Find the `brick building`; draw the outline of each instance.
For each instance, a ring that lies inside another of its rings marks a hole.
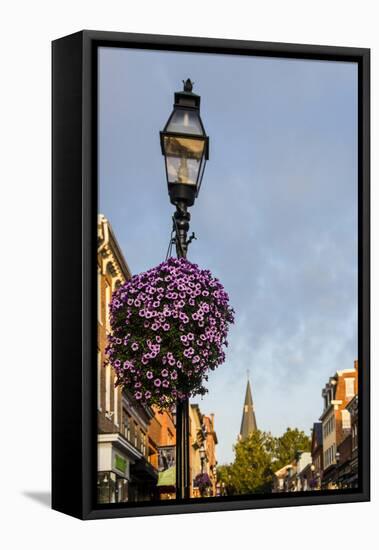
[[[154,408],[154,417],[150,424],[148,432],[149,461],[159,473],[156,494],[157,498],[163,500],[175,498],[176,493],[175,484],[175,465],[176,443],[175,415],[167,411],[160,412],[158,409]]]
[[[115,376],[111,367],[105,360],[105,348],[107,344],[107,335],[110,329],[108,312],[112,293],[118,286],[131,277],[130,271],[125,260],[109,223],[101,214],[98,218],[98,239],[97,262],[98,286],[98,306],[97,392],[98,426],[98,476],[97,485],[99,502],[104,503],[121,502],[152,499],[159,474],[148,459],[149,455],[147,436],[150,423],[154,418],[154,412],[150,408],[142,407],[125,391],[115,385]]]
[[[358,488],[358,464],[359,460],[358,451],[358,423],[359,419],[358,394],[347,404],[346,408],[349,412],[351,417],[351,443],[350,476],[345,481],[348,487],[354,488]]]
[[[201,496],[198,488],[194,485],[194,481],[197,475],[202,473],[208,474],[211,484],[206,493],[206,496],[216,496],[216,468],[217,464],[216,455],[217,436],[214,427],[214,415],[207,416],[201,413],[199,405],[195,404],[190,404],[190,477],[191,481],[190,496],[196,498]]]
[[[209,416],[205,415],[203,417],[203,424],[205,428],[205,440],[206,462],[206,470],[210,478],[212,484],[209,490],[209,496],[216,496],[217,475],[216,474],[217,465],[216,452],[216,446],[218,443],[217,436],[214,425],[214,414],[210,414]]]
[[[338,447],[338,486],[341,488],[358,488],[358,395],[355,395],[346,406],[346,414],[344,419],[343,432],[343,437],[341,442]]]
[[[324,400],[324,409],[320,419],[322,423],[323,439],[323,466],[322,489],[333,489],[338,488],[339,463],[340,455],[338,449],[341,444],[348,434],[350,423],[350,414],[346,407],[351,400],[357,393],[358,378],[357,374],[358,368],[358,362],[354,361],[354,368],[337,371],[334,376],[330,377],[322,392],[322,396]]]

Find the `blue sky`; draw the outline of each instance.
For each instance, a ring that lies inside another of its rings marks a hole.
[[[189,77],[195,82],[194,91],[201,96],[201,116],[210,141],[210,158],[206,168],[201,192],[191,211],[191,227],[198,239],[191,244],[188,257],[202,267],[210,269],[224,284],[236,313],[236,324],[231,328],[226,362],[210,375],[208,395],[197,401],[204,413],[215,413],[215,425],[219,442],[217,451],[219,464],[233,460],[232,447],[239,433],[248,369],[250,374],[258,427],[279,436],[288,426],[304,429],[307,433],[322,411],[321,388],[336,369],[351,368],[357,356],[357,65],[350,63],[101,48],[99,59],[99,209],[110,221],[133,274],[149,269],[165,258],[171,227],[172,206],[169,201],[158,135],[172,110],[173,92],[182,89],[182,80]]]

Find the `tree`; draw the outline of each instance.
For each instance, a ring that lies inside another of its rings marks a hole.
[[[225,493],[228,495],[234,494],[234,488],[231,482],[232,477],[231,472],[232,468],[232,464],[225,464],[217,467],[217,481],[220,485],[221,493],[223,496]]]
[[[275,455],[274,463],[275,471],[290,463],[296,458],[296,454],[300,451],[306,452],[311,450],[311,442],[309,437],[302,430],[287,428],[286,432],[280,437],[276,438],[274,455]]]
[[[273,473],[273,455],[275,448],[275,439],[271,434],[257,430],[252,433],[247,439],[239,442],[235,445],[235,461],[230,467],[230,479],[229,483],[232,489],[235,494],[245,494],[270,492]]]
[[[310,439],[304,432],[297,429],[287,428],[286,432],[280,437],[273,437],[270,432],[254,431],[247,439],[240,441],[234,446],[235,456],[234,462],[228,465],[222,465],[217,468],[218,480],[228,495],[234,495],[271,492],[274,473],[279,469],[295,460],[298,451],[310,451],[311,443]]]

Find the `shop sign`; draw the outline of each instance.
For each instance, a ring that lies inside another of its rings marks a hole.
[[[125,459],[121,456],[117,454],[115,454],[114,457],[114,468],[125,474],[126,474],[127,468],[127,460]]]

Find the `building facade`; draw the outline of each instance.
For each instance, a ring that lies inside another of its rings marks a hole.
[[[330,377],[322,392],[322,396],[324,401],[324,409],[320,419],[322,423],[323,439],[323,464],[322,489],[336,489],[340,485],[338,480],[340,453],[338,449],[350,430],[350,413],[345,407],[357,393],[358,387],[358,364],[355,360],[354,368],[337,371],[334,376]]]
[[[284,466],[278,470],[274,473],[272,489],[272,493],[277,493],[289,491],[289,480],[291,479],[293,471],[295,467],[295,463],[291,463]]]
[[[323,472],[323,441],[322,422],[315,422],[312,429],[311,448],[312,461],[311,470],[311,476],[310,483],[313,490],[318,490],[321,488]]]
[[[211,486],[209,489],[209,496],[217,496],[217,469],[216,446],[218,443],[217,435],[215,429],[214,414],[210,414],[209,416],[205,415],[203,417],[203,424],[205,427],[205,439],[206,461],[206,470],[209,476],[211,482]]]
[[[358,393],[349,403],[346,407],[350,413],[351,417],[351,474],[346,481],[348,487],[354,488],[358,488],[359,481],[358,476],[359,457],[358,454],[358,440],[359,432],[358,434],[359,414],[359,404]]]
[[[296,456],[294,463],[294,467],[290,470],[291,474],[288,480],[289,487],[289,491],[305,491],[310,490],[310,476],[309,471],[311,467],[312,459],[311,453],[307,452],[299,451]]]
[[[160,411],[154,407],[154,417],[150,424],[148,432],[149,461],[159,473],[157,485],[157,498],[164,500],[175,498],[176,494],[175,481],[176,430],[175,423],[175,416],[174,412],[166,411]]]
[[[358,395],[355,395],[346,406],[347,413],[345,423],[345,427],[342,440],[338,447],[338,472],[337,479],[339,488],[358,488]]]
[[[216,496],[217,474],[216,446],[218,442],[216,433],[214,427],[214,414],[207,416],[201,413],[199,405],[195,404],[190,404],[190,477],[191,481],[190,496],[196,498],[203,496]],[[195,478],[200,474],[205,474],[209,477],[210,485],[202,495],[196,484]]]
[[[97,482],[98,502],[103,503],[112,503],[142,500],[148,500],[153,498],[159,473],[149,461],[149,449],[147,437],[149,426],[155,414],[150,408],[142,407],[122,388],[115,386],[116,378],[110,365],[106,363],[105,350],[107,343],[107,336],[110,330],[109,315],[109,306],[113,291],[132,276],[121,251],[108,220],[99,214],[98,223],[97,275],[98,279],[98,304],[97,319],[98,337],[97,360],[97,403],[98,425],[98,477]]]

